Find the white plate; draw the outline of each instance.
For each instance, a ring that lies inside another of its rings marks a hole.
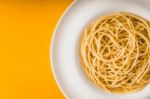
[[[120,11],[125,11],[137,14],[146,18],[150,19],[150,5],[149,7],[150,2],[149,2],[145,0],[80,0],[78,1],[73,1],[75,2],[71,5],[63,16],[58,24],[53,36],[51,48],[51,60],[53,72],[55,76],[55,78],[61,90],[67,98],[74,99],[150,99],[150,86],[148,86],[143,90],[139,92],[130,94],[121,95],[108,93],[96,87],[89,81],[84,72],[81,66],[79,56],[79,42],[80,36],[85,27],[94,20],[100,16],[105,15],[105,13]]]

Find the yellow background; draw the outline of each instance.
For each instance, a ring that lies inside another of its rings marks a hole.
[[[63,99],[65,98],[62,94],[57,86],[52,73],[50,65],[50,58],[49,54],[50,50],[50,42],[53,30],[58,20],[65,9],[72,1],[70,0],[22,0],[6,1],[2,0],[4,1],[0,1],[0,99],[57,99]]]

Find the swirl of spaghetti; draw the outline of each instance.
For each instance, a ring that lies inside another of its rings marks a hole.
[[[98,86],[107,91],[113,93],[124,93],[135,92],[143,89],[150,81],[150,22],[147,20],[137,15],[131,13],[123,12],[119,12],[103,17],[102,17],[97,20],[87,28],[85,29],[84,34],[81,39],[80,48],[80,55],[82,63],[83,68],[86,73],[86,74],[90,80]]]

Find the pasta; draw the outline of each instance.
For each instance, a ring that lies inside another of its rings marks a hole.
[[[150,81],[150,22],[147,20],[137,15],[131,13],[125,12],[117,12],[100,18],[95,22],[85,29],[83,36],[81,37],[80,48],[80,55],[82,63],[83,68],[86,73],[86,74],[91,81],[101,88],[111,93],[126,93],[135,92],[143,89]]]

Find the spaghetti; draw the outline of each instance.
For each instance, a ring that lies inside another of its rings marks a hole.
[[[83,67],[89,79],[98,86],[109,92],[114,93],[124,93],[135,92],[140,90],[144,88],[150,81],[150,22],[147,20],[137,15],[125,12],[119,12],[106,16],[102,17],[92,24],[86,29],[85,28],[84,34],[81,40],[80,53],[81,58]]]

